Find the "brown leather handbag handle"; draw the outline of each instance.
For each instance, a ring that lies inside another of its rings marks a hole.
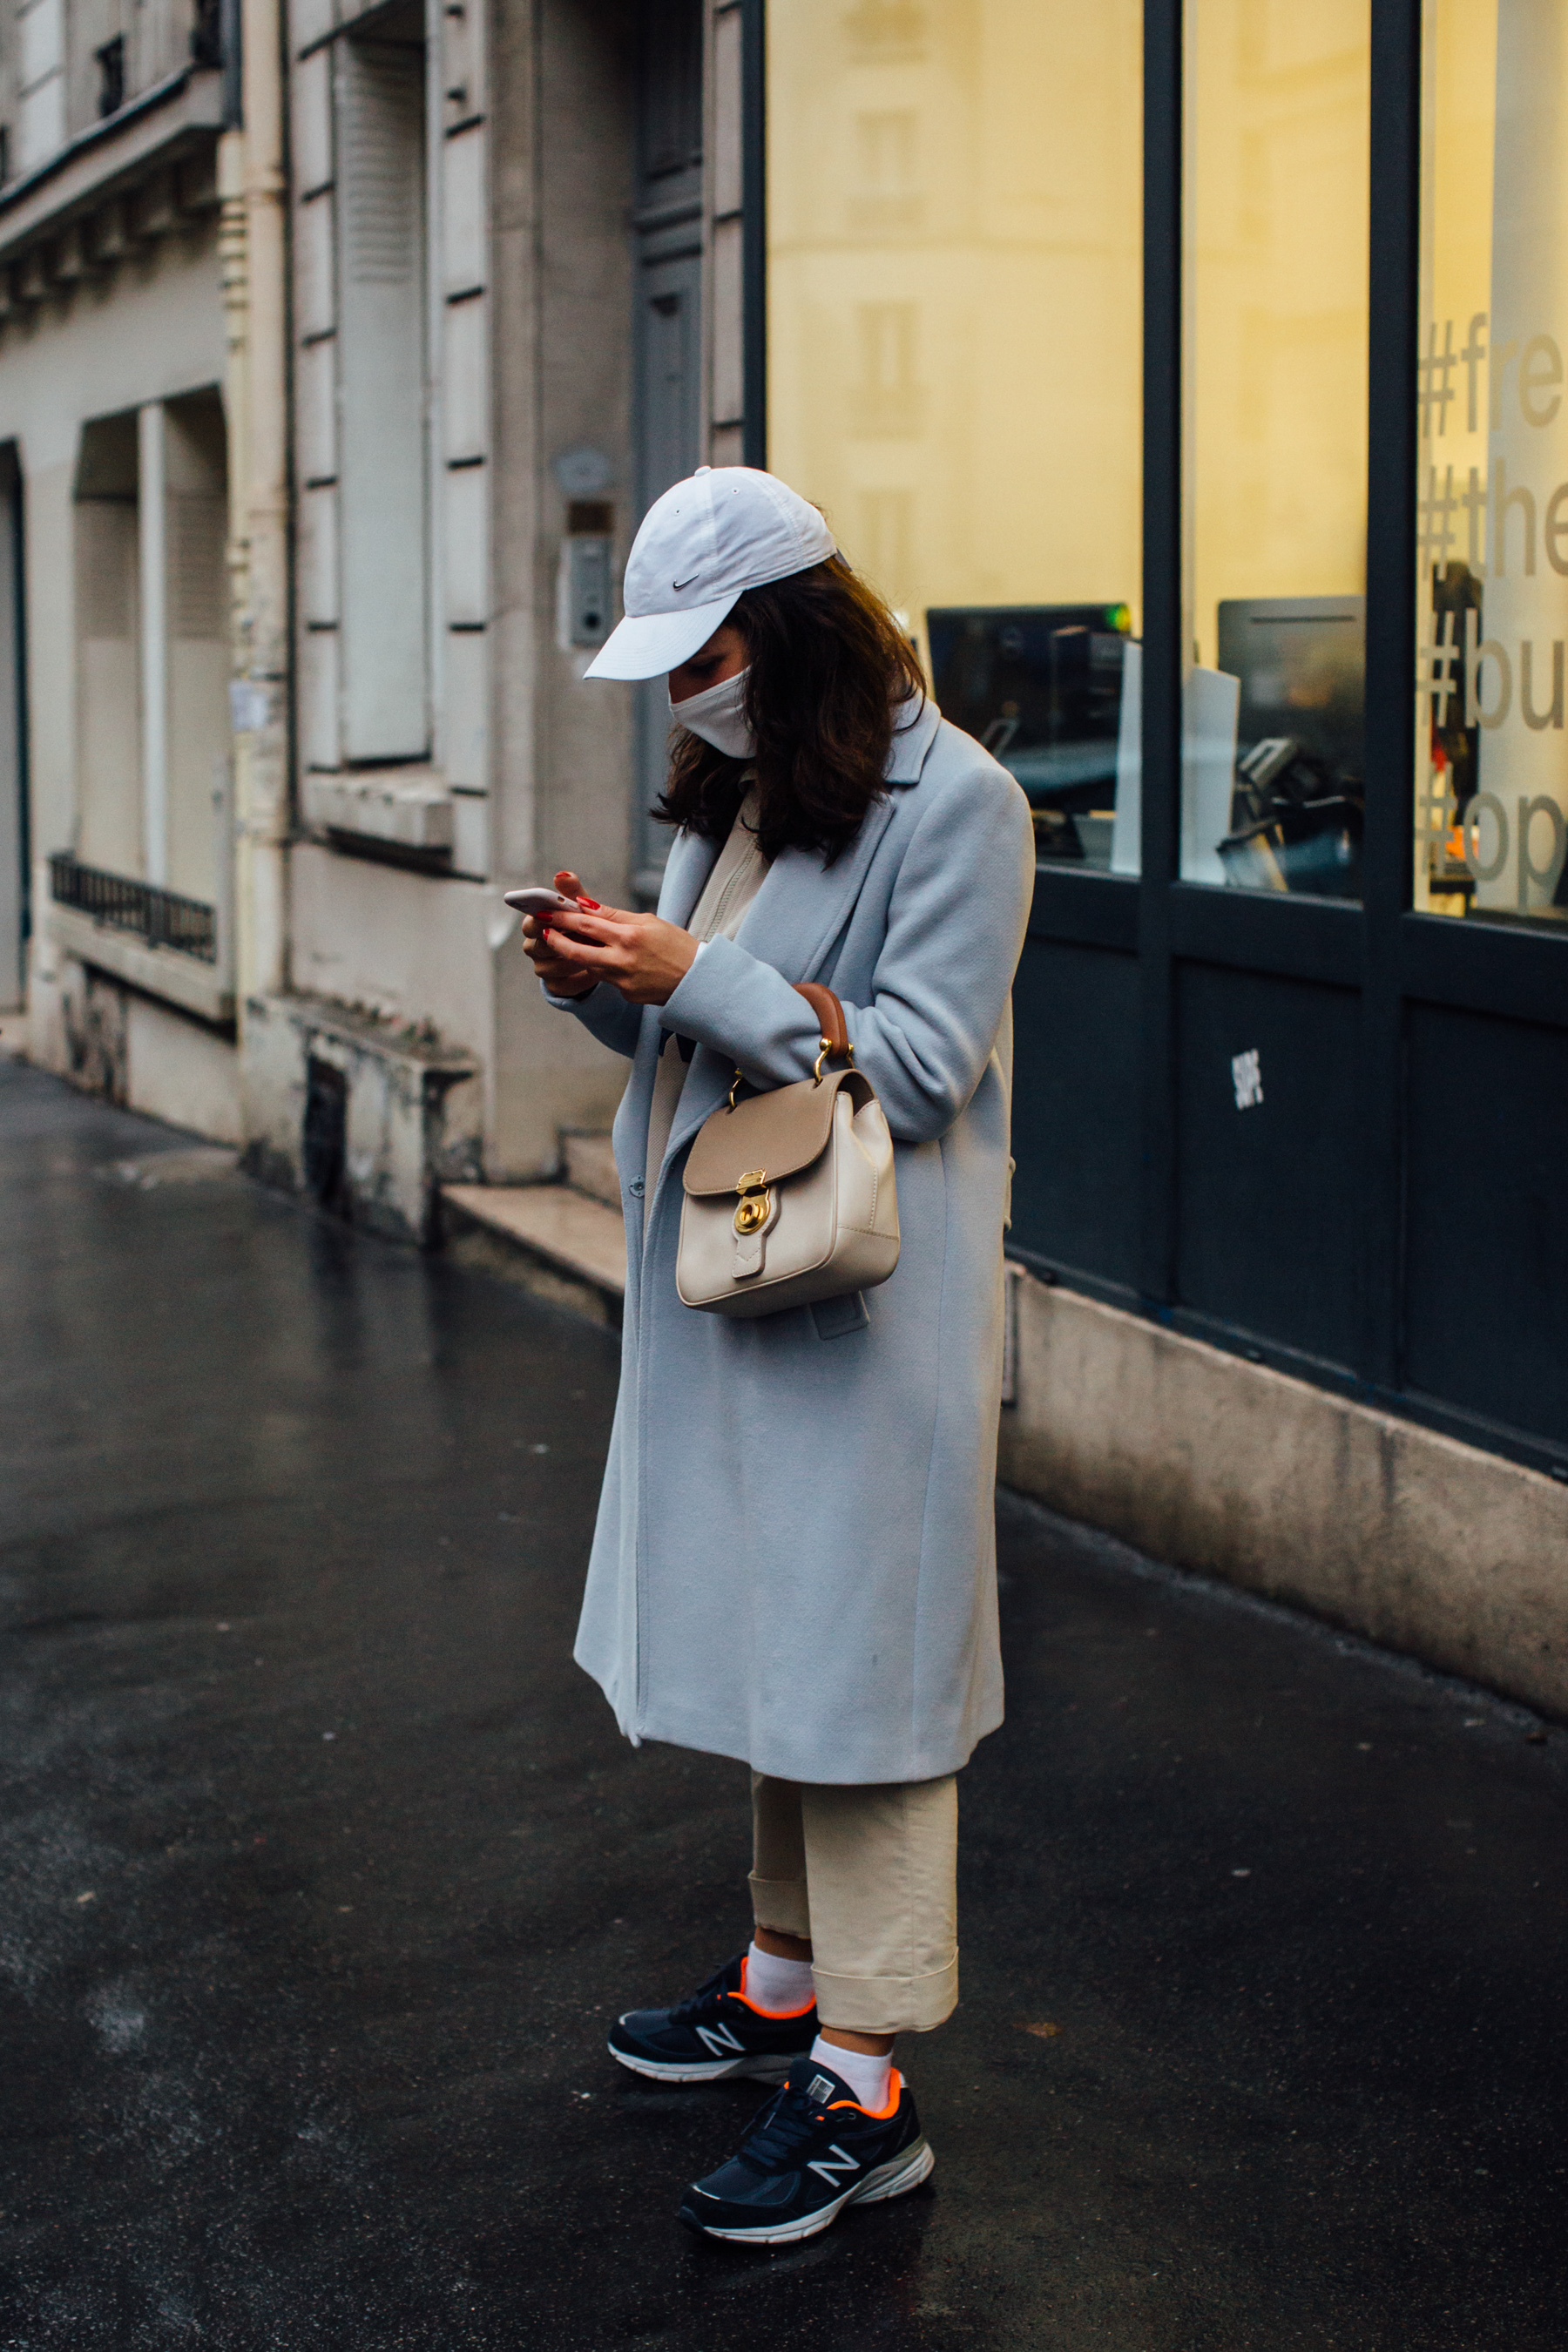
[[[821,1045],[815,1074],[820,1080],[824,1059],[840,1056],[849,1065],[853,1065],[853,1047],[849,1040],[842,1003],[832,990],[819,983],[795,983],[795,990],[808,1003],[818,1020]]]

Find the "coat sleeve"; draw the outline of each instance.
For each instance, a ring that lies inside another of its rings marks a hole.
[[[641,1030],[641,1008],[627,1003],[615,988],[602,982],[581,996],[569,998],[559,997],[543,989],[546,1001],[555,1009],[572,1013],[598,1041],[611,1050],[629,1058],[635,1056]]]
[[[1034,879],[1033,832],[1027,803],[1011,776],[989,761],[923,810],[905,850],[890,898],[887,934],[875,967],[871,1004],[844,1007],[857,1064],[875,1087],[895,1139],[914,1143],[939,1138],[962,1115],[984,1072],[1001,1025],[1024,939]],[[819,1033],[810,1010],[782,974],[729,940],[712,940],[660,1012],[660,1023],[730,1056],[755,1085],[773,1087],[812,1075]]]

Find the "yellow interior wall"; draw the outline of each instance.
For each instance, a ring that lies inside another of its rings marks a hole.
[[[1367,380],[1369,1],[1361,0],[1191,0],[1186,12],[1187,151],[1186,407],[1188,527],[1187,602],[1196,659],[1215,666],[1217,604],[1224,598],[1359,593],[1364,589]]]
[[[1455,321],[1455,343],[1461,343],[1472,316],[1489,310],[1498,0],[1465,0],[1458,5],[1426,0],[1424,31],[1426,67],[1424,89],[1422,302],[1418,350],[1426,353],[1430,324],[1436,321],[1439,348],[1446,320]],[[1486,410],[1479,406],[1477,430],[1468,430],[1465,375],[1455,371],[1456,400],[1446,409],[1446,429],[1423,437],[1439,443],[1444,464],[1487,468]],[[1430,462],[1434,450],[1424,446],[1419,457]]]
[[[1140,605],[1142,464],[1141,0],[790,0],[768,10],[769,466],[826,510],[847,554],[876,582],[922,639],[930,605],[1104,601]]]

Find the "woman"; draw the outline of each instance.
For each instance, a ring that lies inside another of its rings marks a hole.
[[[609,2047],[633,2072],[683,2084],[748,2073],[782,2083],[735,2158],[686,2191],[680,2218],[714,2236],[772,2244],[825,2229],[845,2204],[895,2196],[924,2179],[933,2161],[891,2054],[896,2032],[936,2027],[957,2001],[955,1772],[1001,1717],[993,1527],[1009,1134],[1010,993],[1033,884],[1031,819],[1019,787],[983,750],[940,718],[893,617],[842,561],[821,515],[773,477],[747,468],[702,469],[650,509],[627,562],[624,619],[587,675],[668,678],[678,732],[660,816],[677,828],[657,916],[582,904],[526,940],[547,995],[634,1064],[614,1131],[629,1244],[622,1382],[576,1650],[629,1734],[738,1758],[753,1772],[755,1935],[748,1949],[677,2006],[623,2015]],[[894,1139],[902,1254],[894,1276],[874,1292],[747,1321],[688,1309],[676,1293],[676,1257],[687,1147],[741,1072],[763,1090],[811,1076],[821,1041],[795,981],[825,982],[843,1001],[856,1066],[875,1086]]]

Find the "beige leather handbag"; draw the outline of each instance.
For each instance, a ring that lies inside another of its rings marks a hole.
[[[758,1318],[872,1287],[889,1278],[899,1262],[900,1238],[892,1143],[884,1114],[869,1081],[856,1070],[841,1003],[833,992],[814,982],[797,986],[818,1016],[822,1042],[814,1076],[738,1102],[739,1069],[728,1105],[711,1114],[695,1137],[687,1160],[677,1268],[678,1295],[690,1307],[737,1318]],[[835,1058],[845,1066],[824,1069]]]

